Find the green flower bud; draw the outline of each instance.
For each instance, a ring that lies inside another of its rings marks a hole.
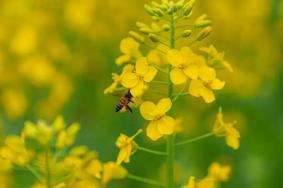
[[[209,20],[202,20],[195,22],[195,26],[199,28],[206,27],[211,25],[211,21]]]
[[[155,15],[160,17],[164,16],[164,13],[161,9],[157,8],[153,8],[153,11]]]
[[[154,16],[155,15],[153,10],[149,5],[145,4],[144,7],[148,14],[152,16]]]
[[[144,41],[144,37],[137,33],[133,31],[130,31],[129,33],[133,38],[139,42],[143,43]]]
[[[192,6],[188,3],[183,7],[183,15],[185,16],[189,16],[187,15],[191,14],[192,10]]]
[[[157,36],[157,35],[151,33],[150,35],[149,33],[149,38],[152,42],[156,43],[160,41],[159,40]]]
[[[188,37],[192,34],[192,30],[184,30],[182,33],[182,37],[187,38]]]
[[[137,27],[141,28],[148,27],[148,25],[144,23],[140,22],[136,22]]]
[[[207,37],[211,32],[212,31],[212,27],[208,27],[210,26],[207,27],[200,31],[201,32],[197,35],[196,40],[197,41],[201,41]]]
[[[170,26],[166,24],[162,26],[163,31],[169,31],[170,30]]]
[[[153,30],[147,27],[142,27],[144,28],[140,28],[140,32],[142,32],[144,34],[148,34],[153,32]]]

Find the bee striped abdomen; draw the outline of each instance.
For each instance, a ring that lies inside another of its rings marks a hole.
[[[119,112],[126,104],[127,106],[127,99],[126,99],[123,97],[122,97],[119,102],[116,106],[116,112]]]

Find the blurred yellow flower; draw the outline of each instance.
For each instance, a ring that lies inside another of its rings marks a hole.
[[[140,129],[131,137],[126,136],[128,135],[120,134],[120,135],[116,141],[116,145],[120,150],[116,161],[119,165],[123,162],[128,163],[130,160],[130,156],[135,152],[137,148],[137,144],[134,142],[134,138],[143,131]]]
[[[182,47],[180,50],[174,49],[168,51],[167,56],[168,61],[173,67],[173,68],[170,73],[170,77],[172,82],[177,85],[182,84],[186,82],[188,78],[195,79],[197,79],[199,74],[199,66],[205,64],[204,59],[200,58],[198,55],[194,54],[190,48],[188,47]]]
[[[5,89],[1,95],[1,101],[4,109],[6,113],[10,118],[15,119],[13,118],[18,118],[24,115],[26,111],[28,106],[28,102],[27,99],[22,91],[21,90]]]
[[[122,40],[120,44],[120,50],[124,54],[116,59],[116,64],[119,65],[123,64],[124,63],[128,62],[132,59],[136,59],[142,56],[142,55],[139,49],[140,48],[140,44],[133,39],[131,38],[126,38]]]
[[[103,165],[103,169],[102,182],[103,184],[107,184],[110,180],[115,179],[121,179],[125,178],[127,174],[127,170],[121,166],[112,161],[111,161],[109,162],[108,162]]]
[[[239,141],[240,135],[239,131],[233,126],[237,123],[235,121],[230,123],[225,123],[223,119],[222,108],[220,107],[215,121],[213,130],[216,136],[226,136],[226,144],[235,150],[239,148],[240,145]]]
[[[47,186],[41,183],[37,183],[35,184],[30,188],[49,188]],[[51,187],[52,188],[62,188],[66,187],[66,185],[63,181],[63,183],[60,183],[56,185]]]
[[[157,71],[153,66],[149,66],[147,61],[146,58],[142,57],[136,61],[135,68],[135,72],[125,73],[122,79],[122,85],[127,88],[129,88],[131,93],[134,97],[142,95],[145,89],[147,89],[147,83],[151,82],[153,80],[157,73]]]
[[[31,159],[33,155],[33,152],[26,149],[25,147],[25,143],[23,139],[17,136],[8,136],[5,140],[5,145],[1,148],[0,149],[0,154],[1,158],[5,159],[16,165],[23,166],[28,163]]]
[[[80,129],[80,125],[77,123],[73,123],[66,129],[60,131],[57,138],[56,142],[56,146],[58,149],[62,149],[67,147],[73,144],[74,144],[77,134]]]
[[[172,105],[172,101],[168,98],[164,98],[159,101],[157,105],[151,102],[147,101],[143,103],[140,107],[140,112],[143,118],[150,121],[146,131],[148,137],[155,141],[162,137],[162,136],[167,135],[173,134],[174,131],[175,121],[172,117],[166,115],[166,114],[170,109]]]
[[[214,69],[210,67],[206,66],[201,66],[199,70],[199,75],[200,79],[194,80],[191,81],[189,88],[189,92],[192,96],[199,97],[201,96],[204,100],[206,103],[210,103],[214,101],[215,100],[215,96],[213,92],[213,90],[218,90],[223,88],[225,84],[225,82],[220,80],[216,78],[216,73]]]
[[[134,70],[134,66],[130,64],[129,64],[125,66],[124,66],[121,74],[119,75],[115,73],[112,73],[112,77],[113,83],[108,87],[104,90],[104,94],[106,94],[113,93],[117,87],[121,82],[124,75],[124,74],[132,72]]]
[[[231,170],[231,167],[228,165],[223,166],[216,162],[215,162],[211,164],[208,171],[208,177],[209,177],[213,179],[217,182],[224,182],[228,181]]]
[[[195,177],[194,176],[190,176],[192,177],[189,177],[188,183],[184,186],[181,188],[212,188],[216,185],[215,184],[214,180],[209,178],[205,178],[202,180],[196,183],[195,181]]]
[[[201,47],[200,50],[206,54],[208,59],[208,65],[219,68],[224,68],[231,72],[233,72],[233,68],[232,67],[228,62],[224,60],[224,53],[219,53],[213,45],[208,46],[210,47]]]
[[[150,51],[147,56],[147,60],[149,64],[153,64],[158,66],[162,66],[166,65],[167,62],[166,57],[166,56],[162,54],[162,53],[155,49],[154,49]]]

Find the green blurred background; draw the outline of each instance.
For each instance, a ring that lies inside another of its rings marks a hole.
[[[143,4],[151,2],[146,0],[17,0],[0,0],[0,110],[2,122],[1,136],[18,133],[22,127],[25,120],[35,121],[39,119],[52,120],[57,114],[63,114],[68,123],[78,121],[83,126],[76,144],[84,144],[97,151],[103,161],[115,160],[118,151],[114,144],[116,139],[120,133],[132,134],[145,123],[136,110],[133,114],[125,113],[115,113],[114,108],[118,98],[103,94],[103,90],[111,83],[111,72],[121,71],[114,62],[119,55],[119,41],[126,36],[129,30],[135,29],[135,21],[151,21],[143,9]],[[227,83],[225,89],[217,94],[217,101],[209,106],[198,99],[189,96],[178,101],[176,115],[185,116],[183,125],[185,130],[180,137],[197,136],[210,130],[213,124],[215,114],[219,106],[223,107],[227,120],[237,119],[241,134],[241,148],[237,151],[233,151],[225,145],[223,139],[209,139],[176,150],[176,179],[184,184],[190,174],[201,177],[206,175],[209,164],[215,160],[230,163],[233,168],[231,180],[221,186],[227,188],[245,187],[252,188],[283,188],[283,115],[283,33],[283,2],[278,0],[199,0],[196,3],[195,17],[206,12],[213,23],[213,33],[203,45],[213,44],[221,51],[225,51],[226,59],[233,65],[234,73],[220,75]],[[149,177],[162,178],[164,159],[139,152],[131,158],[131,163],[125,166],[132,172]],[[11,181],[8,187],[29,187],[35,181],[31,175],[21,171],[14,171],[11,176]],[[128,180],[112,182],[109,187],[151,187]],[[152,148],[163,149],[163,141],[152,144],[149,139],[142,136],[137,141]],[[5,185],[6,174],[0,172],[0,187]]]

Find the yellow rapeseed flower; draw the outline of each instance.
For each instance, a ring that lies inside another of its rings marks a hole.
[[[125,178],[127,174],[127,170],[121,166],[112,161],[109,162],[105,163],[103,166],[102,185],[103,184],[107,184],[110,180],[115,179],[121,179]]]
[[[4,145],[1,149],[0,147],[0,154],[1,158],[5,159],[16,165],[23,166],[29,162],[33,156],[33,152],[29,150],[26,149],[24,140],[21,138],[17,136],[8,136],[5,140],[5,147]]]
[[[67,129],[63,130],[60,131],[57,138],[56,145],[57,148],[62,149],[67,147],[73,144],[75,141],[77,134],[80,129],[80,125],[77,123],[72,123]]]
[[[195,181],[195,177],[194,176],[190,176],[187,184],[181,188],[213,188],[215,184],[214,180],[210,178],[205,178],[202,180],[198,182]]]
[[[223,88],[225,84],[225,82],[220,80],[216,78],[216,73],[214,69],[210,67],[206,66],[201,66],[199,70],[199,75],[200,79],[194,80],[191,81],[189,88],[189,92],[192,96],[199,97],[201,96],[204,100],[206,103],[210,103],[214,101],[215,100],[215,96],[213,92],[213,90],[218,90]]]
[[[139,49],[140,48],[140,44],[133,39],[131,38],[126,38],[122,40],[120,44],[120,50],[124,54],[116,59],[116,64],[119,65],[123,64],[124,63],[128,62],[132,59],[136,59],[142,56],[142,55]]]
[[[122,79],[122,85],[125,87],[130,89],[131,93],[134,97],[137,96],[141,96],[143,93],[146,88],[147,90],[147,83],[151,82],[153,80],[157,73],[157,71],[153,66],[149,66],[147,61],[146,58],[142,57],[136,61],[135,68],[135,72],[125,73]]]
[[[175,120],[171,117],[166,115],[166,114],[170,109],[172,105],[172,101],[168,98],[164,98],[159,101],[157,105],[151,102],[147,101],[143,103],[140,107],[140,111],[143,118],[150,121],[146,131],[148,137],[155,141],[162,137],[162,136],[167,135],[173,134],[174,130]]]
[[[120,150],[117,159],[117,164],[121,164],[123,162],[128,163],[130,160],[130,156],[135,152],[137,148],[137,144],[134,142],[134,138],[143,131],[141,130],[142,129],[138,130],[136,134],[135,134],[131,137],[126,136],[128,135],[121,134],[116,141],[116,145]]]
[[[216,136],[225,136],[226,138],[226,144],[235,150],[239,148],[240,144],[239,142],[240,134],[238,130],[234,128],[234,124],[235,126],[236,122],[225,123],[223,119],[222,108],[219,108],[219,111],[216,118],[214,126],[214,130],[213,130]]]
[[[119,75],[115,73],[112,73],[112,77],[113,83],[108,87],[104,90],[104,94],[113,93],[117,87],[121,82],[124,75],[124,74],[132,72],[134,70],[134,66],[130,64],[129,64],[127,65],[123,68],[123,69],[121,74]]]
[[[180,50],[174,49],[168,51],[167,56],[168,61],[173,67],[173,68],[170,73],[170,77],[172,82],[176,85],[185,83],[188,79],[189,78],[193,79],[197,79],[199,75],[199,66],[205,64],[205,62],[203,58],[199,56],[192,52],[192,50],[188,47],[182,47]]]
[[[228,181],[231,170],[231,167],[228,165],[222,165],[216,162],[215,162],[211,164],[208,170],[208,177],[212,178],[217,182],[224,182]]]

